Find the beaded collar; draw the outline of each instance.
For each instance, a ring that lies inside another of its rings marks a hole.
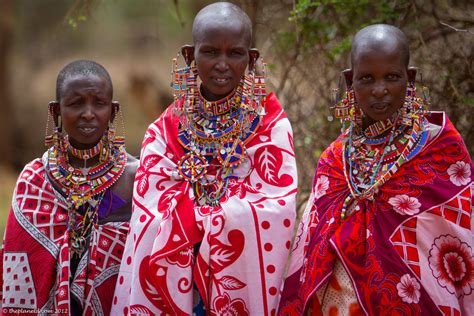
[[[347,209],[350,203],[353,199],[360,200],[367,199],[372,200],[377,191],[377,188],[383,184],[394,175],[402,164],[409,160],[420,151],[429,138],[428,121],[422,116],[413,116],[412,120],[409,125],[402,124],[399,111],[389,134],[383,138],[383,142],[373,142],[365,140],[356,147],[353,140],[353,124],[349,130],[349,137],[348,142],[344,145],[343,154],[344,173],[351,193],[344,201],[341,213],[341,219],[345,218]]]
[[[97,212],[105,192],[108,189],[118,180],[124,171],[127,159],[126,151],[123,145],[117,145],[122,142],[119,140],[113,147],[107,160],[89,168],[77,168],[69,164],[67,153],[66,151],[62,151],[55,146],[50,148],[45,154],[46,169],[51,180],[60,191],[65,198],[68,209],[68,220],[67,224],[70,238],[70,253],[74,256],[79,256],[84,252],[92,226],[97,224],[98,216]]]
[[[93,148],[80,150],[74,147],[70,144],[67,134],[64,138],[65,147],[74,157],[85,160],[95,157],[100,153],[103,147],[103,143],[102,140],[97,143]]]
[[[53,181],[59,186],[61,193],[65,196],[67,201],[73,208],[77,208],[83,204],[89,201],[90,198],[103,192],[112,186],[118,179],[124,171],[126,162],[126,153],[124,147],[118,147],[113,150],[110,159],[104,162],[101,162],[95,166],[88,168],[77,168],[70,165],[67,158],[57,150],[51,147],[48,151],[48,171]]]
[[[254,97],[250,91],[256,78],[244,77],[234,91],[221,100],[211,102],[205,99],[197,87],[195,79],[197,75],[193,72],[195,77],[188,78],[188,92],[184,101],[184,112],[181,117],[178,138],[179,142],[185,149],[185,155],[178,161],[178,172],[180,177],[194,185],[198,200],[201,205],[216,205],[225,192],[233,170],[247,159],[246,145],[256,132],[265,113],[265,93],[263,84],[258,85],[261,89],[260,93],[263,97]]]

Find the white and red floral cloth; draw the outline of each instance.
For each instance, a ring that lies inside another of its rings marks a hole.
[[[267,114],[253,138],[246,144],[249,160],[236,169],[224,196],[220,200],[220,206],[197,206],[191,184],[177,177],[177,163],[184,153],[182,147],[178,142],[178,120],[171,107],[147,129],[142,148],[140,166],[135,180],[133,213],[123,261],[121,267],[112,310],[112,315],[192,315],[193,301],[193,283],[197,287],[209,315],[274,315],[278,304],[281,284],[290,247],[295,217],[295,199],[297,188],[297,177],[291,126],[275,95],[269,94],[267,101]],[[200,243],[196,257],[193,248]]]
[[[340,218],[344,202],[350,191],[344,172],[343,155],[344,145],[342,137],[333,142],[324,152],[319,160],[312,193],[294,243],[292,258],[281,301],[279,315],[301,315],[311,307],[314,315],[318,315],[319,309],[312,306],[315,300],[325,301],[314,294],[333,281],[334,267],[341,263],[350,278],[359,306],[353,306],[356,315],[474,315],[473,200],[473,164],[461,137],[444,113],[432,112],[428,119],[433,125],[442,127],[437,132],[429,136],[429,140],[416,155],[404,162],[396,173],[379,188],[373,200],[359,200],[350,215],[344,219]]]

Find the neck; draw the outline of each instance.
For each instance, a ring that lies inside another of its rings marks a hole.
[[[201,86],[199,89],[199,98],[203,100],[210,103],[220,103],[225,101],[231,98],[234,94],[237,88],[238,87],[236,87],[230,91],[230,92],[225,95],[215,95],[210,92],[201,84]]]
[[[68,153],[68,158],[69,164],[75,168],[88,168],[93,167],[99,164],[100,160],[99,155],[88,159],[81,159],[76,157],[69,152]]]

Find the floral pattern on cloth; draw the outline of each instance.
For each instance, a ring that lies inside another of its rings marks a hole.
[[[289,270],[282,295],[279,315],[303,315],[314,295],[332,275],[335,262],[340,259],[353,282],[362,311],[367,315],[474,315],[474,274],[472,212],[473,199],[471,174],[473,166],[462,138],[443,112],[433,112],[429,117],[430,123],[441,126],[441,130],[426,143],[421,151],[403,164],[397,172],[379,189],[373,200],[358,200],[353,212],[343,221],[340,216],[344,199],[349,193],[342,162],[343,139],[339,138],[324,152],[319,161],[314,181],[315,185],[296,237]],[[330,189],[316,198],[318,183],[322,177],[327,177]]]
[[[67,228],[68,211],[66,205],[58,192],[54,191],[47,178],[44,163],[39,158],[26,165],[17,182],[6,227],[2,258],[2,301],[3,315],[18,315],[20,311],[43,315],[70,315],[70,306],[71,294],[76,297],[83,309],[83,315],[99,315],[110,314],[114,290],[129,226],[128,222],[111,222],[93,226],[90,243],[80,260],[74,276],[70,274],[69,247],[69,236]],[[83,218],[78,214],[78,218],[81,222]]]
[[[207,312],[211,315],[271,315],[276,313],[285,266],[288,257],[296,214],[295,203],[297,183],[296,166],[293,148],[291,126],[276,97],[271,93],[267,98],[267,114],[252,139],[246,144],[249,161],[236,169],[227,189],[219,202],[219,206],[199,206],[189,183],[176,176],[177,164],[183,153],[183,148],[178,142],[178,120],[171,105],[157,121],[150,125],[143,141],[140,166],[137,171],[134,189],[134,202],[131,227],[120,272],[123,282],[118,282],[116,290],[116,301],[111,312],[115,315],[159,315],[163,314],[182,315],[192,314],[193,302],[193,283],[197,287]],[[193,250],[196,243],[201,243],[196,257]]]

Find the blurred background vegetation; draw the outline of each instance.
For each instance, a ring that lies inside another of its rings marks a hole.
[[[113,79],[115,98],[121,102],[124,118],[127,147],[132,154],[138,155],[143,135],[147,127],[171,101],[170,79],[171,61],[181,45],[191,43],[191,29],[193,16],[204,6],[215,1],[193,0],[0,0],[0,7],[0,171],[0,235],[3,230],[16,177],[26,163],[42,154],[48,102],[54,98],[56,76],[62,67],[70,61],[83,58],[96,60],[108,69]],[[474,152],[474,126],[470,120],[474,112],[474,1],[380,1],[240,0],[234,2],[243,8],[252,19],[254,28],[254,46],[259,48],[270,69],[268,76],[269,88],[277,93],[292,123],[299,170],[299,207],[303,205],[308,195],[317,160],[322,152],[339,133],[339,122],[328,120],[332,88],[336,88],[340,71],[350,67],[348,54],[352,37],[360,28],[373,23],[388,23],[399,27],[409,36],[412,55],[411,65],[419,67],[424,85],[430,88],[433,110],[445,110],[462,135],[472,156]]]

